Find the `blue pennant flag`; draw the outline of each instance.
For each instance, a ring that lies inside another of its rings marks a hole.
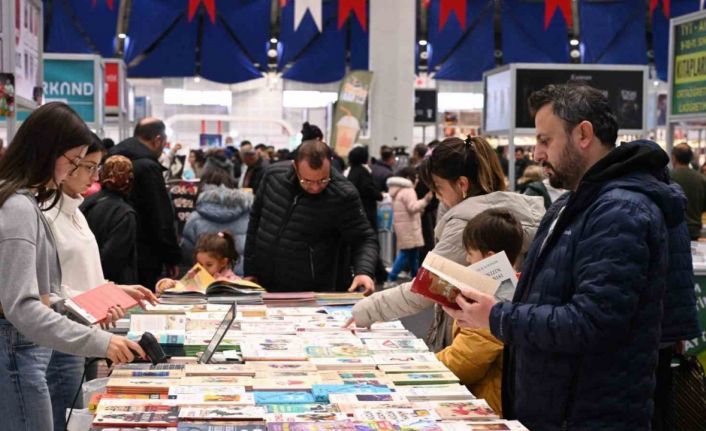
[[[501,23],[503,62],[507,64],[523,62],[536,63],[567,63],[569,59],[568,35],[567,24],[562,14],[557,10],[546,29],[544,25],[545,13],[545,3],[531,0],[502,0],[501,7]]]
[[[69,0],[55,1],[50,4],[44,0],[45,36],[44,52],[63,53],[83,53],[98,54],[104,57],[113,57],[115,53],[115,43],[118,11],[120,7],[120,0],[100,0],[96,1],[78,0]]]
[[[660,80],[664,81],[668,81],[668,72],[669,62],[668,58],[669,32],[669,19],[697,11],[700,9],[700,0],[671,0],[670,8],[671,17],[665,17],[661,5],[655,9],[652,16],[653,46],[655,58],[655,66],[657,75]]]

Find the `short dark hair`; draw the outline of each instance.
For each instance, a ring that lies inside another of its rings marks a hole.
[[[208,170],[202,174],[199,184],[199,189],[202,189],[204,186],[209,185],[218,186],[223,185],[228,188],[233,189],[237,188],[237,183],[233,177],[229,173],[223,169],[217,168]]]
[[[570,82],[566,84],[551,84],[531,94],[528,101],[530,113],[533,118],[541,108],[550,104],[555,115],[564,121],[564,127],[567,134],[571,133],[573,128],[583,121],[588,121],[592,124],[594,133],[603,145],[614,148],[619,128],[617,118],[613,112],[606,96],[601,91],[582,82]]]
[[[191,151],[190,149],[190,154],[193,154],[196,162],[202,165],[205,164],[206,160],[206,156],[203,150],[199,149],[192,149]]]
[[[331,149],[327,144],[319,140],[309,140],[301,143],[299,147],[297,148],[295,158],[294,157],[295,163],[299,164],[302,160],[306,160],[313,170],[320,169],[323,165],[325,160],[331,160],[333,156]]]
[[[111,148],[115,146],[115,143],[113,139],[109,138],[105,138],[102,140],[102,144],[106,151],[110,150]]]
[[[356,146],[349,151],[348,158],[349,164],[352,166],[358,166],[366,164],[368,162],[369,156],[368,148],[365,146]]]
[[[492,208],[482,212],[471,219],[467,224],[463,232],[463,245],[466,250],[474,249],[479,251],[483,254],[490,252],[498,253],[504,250],[509,260],[513,266],[521,251],[524,237],[522,225],[507,209]]]
[[[424,158],[428,150],[428,149],[427,145],[420,143],[414,146],[413,153],[420,159]]]
[[[315,139],[323,140],[323,133],[319,127],[308,122],[303,123],[301,132],[302,136],[302,143],[309,140],[317,140]]]
[[[166,137],[166,127],[164,123],[160,120],[150,120],[144,123],[143,124],[144,119],[137,123],[135,127],[133,135],[136,137],[149,141],[154,139],[159,136]]]
[[[382,161],[387,160],[394,156],[394,152],[391,147],[390,147],[386,145],[382,145],[380,149],[380,154]]]
[[[255,149],[259,150],[263,150],[265,151],[267,150],[267,146],[265,144],[261,143],[255,146]]]
[[[681,143],[675,146],[674,146],[671,153],[675,160],[679,163],[683,165],[688,165],[692,161],[693,157],[693,152],[690,146],[686,143]]]
[[[252,146],[252,145],[251,141],[247,140],[242,140],[240,144],[240,148],[242,148],[244,146]]]
[[[105,154],[106,150],[102,143],[102,140],[96,134],[92,132],[92,138],[93,138],[87,150],[86,155],[95,153],[99,152]]]

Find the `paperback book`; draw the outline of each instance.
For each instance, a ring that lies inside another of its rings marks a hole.
[[[102,285],[68,299],[63,302],[64,307],[85,324],[92,325],[105,320],[107,318],[108,310],[112,307],[119,306],[126,310],[138,305],[138,302],[116,285],[112,283],[107,283]]]
[[[178,415],[179,419],[199,420],[261,420],[265,418],[266,413],[264,408],[257,406],[224,406],[200,407],[201,408],[184,407],[180,408]]]
[[[498,415],[490,407],[485,400],[478,399],[474,400],[461,402],[439,402],[433,403],[434,410],[442,420],[493,420],[499,419]]]

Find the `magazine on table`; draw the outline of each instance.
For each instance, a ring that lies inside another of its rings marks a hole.
[[[477,290],[485,294],[493,296],[500,300],[511,300],[517,284],[517,276],[504,251],[466,267],[432,252],[428,253],[413,282],[412,291],[450,308],[459,309],[456,298],[460,293],[459,287]]]
[[[175,287],[164,292],[165,295],[181,295],[204,296],[227,296],[231,295],[240,296],[261,296],[265,289],[256,283],[246,280],[232,280],[214,279],[206,269],[201,265],[197,263],[191,268],[183,278],[176,282]]]

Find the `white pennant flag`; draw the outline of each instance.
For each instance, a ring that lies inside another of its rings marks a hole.
[[[322,30],[322,0],[294,0],[294,30],[296,31],[299,27],[308,9],[320,33]]]

